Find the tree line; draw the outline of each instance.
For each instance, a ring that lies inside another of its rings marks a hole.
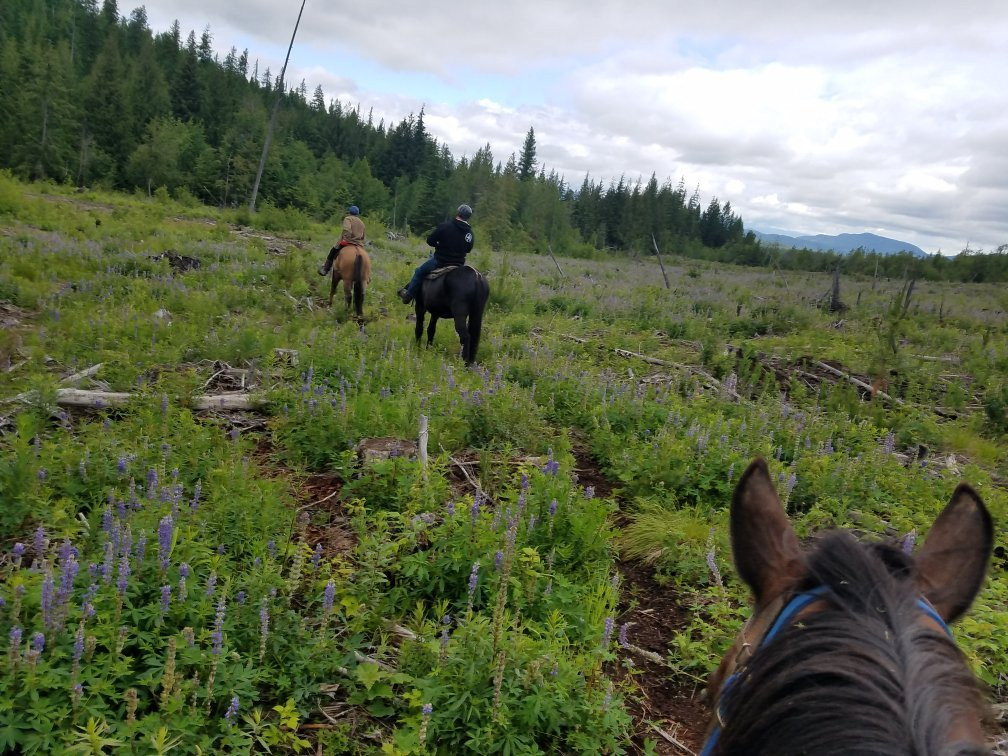
[[[210,29],[184,36],[178,20],[165,32],[153,33],[142,6],[122,16],[114,0],[5,0],[0,8],[0,165],[23,178],[153,193],[158,188],[220,207],[239,207],[249,200],[271,108],[279,97],[278,118],[259,193],[260,201],[322,220],[338,219],[351,202],[396,228],[422,232],[448,216],[461,200],[474,205],[481,241],[494,247],[566,254],[651,253],[655,245],[668,254],[760,265],[772,260],[785,267],[829,268],[832,258],[821,253],[768,251],[745,227],[729,203],[715,197],[703,204],[698,190],[658,179],[605,182],[588,176],[576,187],[538,161],[534,128],[530,128],[522,145],[502,162],[487,144],[470,156],[457,157],[426,130],[423,111],[389,124],[359,106],[327,99],[319,85],[309,94],[305,81],[290,86],[248,54],[233,48],[220,60]],[[930,266],[943,277],[967,279],[956,260]]]

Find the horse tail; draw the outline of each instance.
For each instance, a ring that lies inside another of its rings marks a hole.
[[[364,291],[364,253],[359,251],[355,259],[353,277],[353,299],[355,312],[358,317],[363,317]]]
[[[469,339],[469,363],[475,362],[481,335],[482,322],[484,310],[489,297],[489,285],[485,277],[477,272],[472,304],[470,308],[467,328]]]

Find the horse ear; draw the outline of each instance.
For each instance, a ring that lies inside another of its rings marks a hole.
[[[751,588],[758,606],[774,596],[803,574],[804,562],[799,543],[771,480],[766,460],[758,456],[744,472],[735,490],[731,511],[731,537],[734,560],[740,575]]]
[[[957,487],[949,503],[935,521],[917,557],[918,577],[922,592],[946,622],[952,622],[967,610],[981,587],[993,547],[993,529],[991,517],[980,497],[972,487],[964,483]]]

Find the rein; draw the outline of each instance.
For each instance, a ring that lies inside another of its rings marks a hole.
[[[822,599],[831,589],[827,586],[818,586],[797,594],[781,609],[767,631],[756,645],[756,651],[765,646],[785,627],[790,623],[804,610],[812,604]],[[742,670],[736,670],[728,677],[722,686],[716,711],[717,719],[702,749],[700,756],[710,756],[716,748],[722,729],[725,725],[720,701],[742,674]],[[919,596],[916,602],[919,609],[932,620],[952,638],[951,631],[945,622],[927,600]],[[748,651],[750,658],[755,654],[749,643],[744,643],[742,649]]]

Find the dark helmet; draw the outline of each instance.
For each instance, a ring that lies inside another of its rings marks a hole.
[[[359,209],[356,205],[351,205],[348,210],[349,214],[354,215],[359,215],[360,210]]]
[[[472,208],[467,204],[463,204],[458,207],[457,216],[464,220],[468,220],[471,216],[473,212]]]

